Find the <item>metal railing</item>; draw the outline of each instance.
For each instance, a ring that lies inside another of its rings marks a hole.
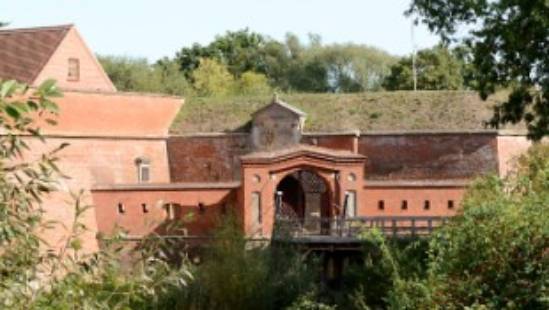
[[[434,230],[447,222],[448,217],[432,216],[375,216],[373,217],[328,218],[283,219],[277,218],[275,224],[275,237],[282,238],[287,237],[294,238],[320,236],[347,238],[358,238],[363,233],[372,229],[376,229],[382,232],[385,236],[392,237],[416,237],[425,236],[431,234]]]

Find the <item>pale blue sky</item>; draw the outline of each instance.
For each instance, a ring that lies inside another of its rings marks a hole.
[[[0,21],[9,21],[11,27],[26,27],[74,23],[95,53],[146,57],[152,61],[165,56],[173,56],[176,51],[195,42],[208,43],[218,34],[246,27],[280,40],[288,32],[293,32],[305,39],[310,32],[320,34],[325,43],[340,42],[364,43],[384,49],[393,54],[404,55],[412,51],[411,21],[402,14],[409,5],[410,0],[209,0],[24,0],[12,1],[0,0]],[[417,26],[415,30],[415,41],[419,48],[433,46],[439,39],[428,32],[424,26]]]

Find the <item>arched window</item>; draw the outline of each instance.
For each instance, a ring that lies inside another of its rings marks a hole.
[[[140,157],[135,160],[135,162],[137,169],[137,178],[139,183],[146,183],[150,181],[150,160],[144,157]]]

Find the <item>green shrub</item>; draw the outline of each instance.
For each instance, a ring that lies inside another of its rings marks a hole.
[[[430,308],[461,309],[466,307],[492,309],[547,309],[549,305],[549,209],[549,145],[537,145],[521,158],[515,174],[503,180],[497,177],[486,177],[478,181],[469,189],[463,202],[463,211],[433,237],[429,245],[428,276],[423,280],[411,279],[403,282],[391,292],[389,298],[393,308]]]
[[[62,144],[32,161],[25,160],[27,152],[32,151],[22,133],[46,142],[37,125],[38,118],[55,125],[55,115],[58,109],[52,99],[61,95],[53,81],[47,80],[36,91],[14,81],[0,81],[0,126],[3,133],[0,137],[0,309],[148,309],[161,307],[166,296],[184,287],[191,278],[185,263],[173,267],[162,253],[170,247],[154,239],[146,240],[138,258],[129,268],[122,268],[120,261],[121,242],[109,242],[112,246],[90,256],[80,256],[80,237],[86,229],[79,221],[81,216],[89,207],[80,204],[81,193],[74,195],[74,223],[69,229],[70,236],[60,249],[50,249],[40,237],[43,230],[52,229],[55,223],[45,222],[43,216],[42,201],[47,194],[55,190],[59,180],[63,175],[57,166],[58,154],[66,145]]]
[[[315,263],[307,264],[295,249],[279,246],[270,246],[258,243],[254,244],[246,240],[240,228],[233,219],[229,219],[219,227],[212,242],[205,250],[203,262],[194,269],[195,279],[177,302],[180,307],[186,309],[280,309],[288,306],[301,295],[313,289],[317,278],[317,270],[314,270]]]

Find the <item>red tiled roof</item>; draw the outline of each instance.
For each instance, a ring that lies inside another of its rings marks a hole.
[[[29,84],[33,83],[36,78],[68,32],[73,25],[56,26],[33,28],[0,30],[0,79],[14,79]]]

